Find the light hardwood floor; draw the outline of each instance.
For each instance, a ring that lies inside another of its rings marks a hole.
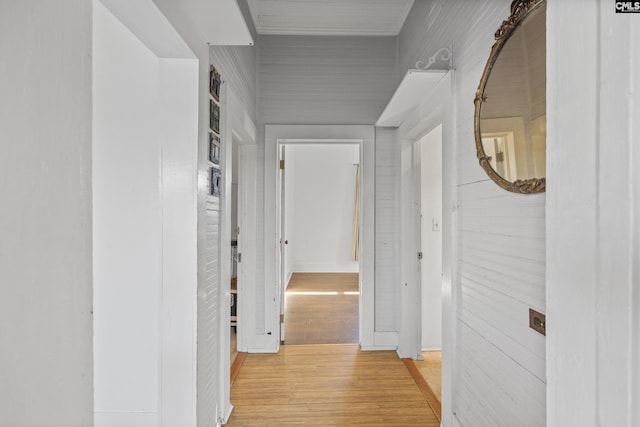
[[[407,361],[400,360],[394,352],[361,352],[357,346],[358,338],[358,274],[296,273],[289,284],[285,319],[287,332],[286,345],[282,346],[279,354],[262,355],[241,353],[232,375],[231,400],[235,408],[228,425],[232,427],[243,426],[414,426],[437,427],[439,423],[436,416],[425,399],[421,384],[413,375],[421,378],[416,367],[412,373],[406,366]],[[305,345],[309,343],[336,343],[340,342],[355,343],[332,345]]]
[[[370,426],[411,426],[438,427],[439,423],[403,362],[394,352],[361,352],[356,344],[341,345],[310,345],[282,346],[279,354],[249,354],[246,359],[231,390],[231,400],[235,408],[227,425],[231,427],[267,426]]]
[[[285,315],[285,345],[319,344],[358,343],[358,289],[358,273],[294,273],[290,281],[286,292]]]
[[[441,385],[442,361],[441,363],[442,355],[440,351],[432,351],[428,352],[421,352],[424,360],[420,361],[414,361],[417,367],[429,385],[436,397],[441,401]]]

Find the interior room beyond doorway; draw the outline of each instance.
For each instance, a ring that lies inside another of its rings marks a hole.
[[[358,144],[288,144],[283,146],[285,165],[284,173],[283,246],[285,296],[284,329],[284,344],[323,344],[358,343],[359,291],[359,166],[360,150]]]

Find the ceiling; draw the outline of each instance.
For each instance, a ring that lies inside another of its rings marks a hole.
[[[330,35],[393,36],[398,35],[415,0],[248,0],[250,10],[258,34],[301,35]]]
[[[236,0],[152,0],[156,5],[170,21],[175,28],[180,28],[192,35],[196,40],[203,41],[211,45],[254,45],[253,40],[240,8]],[[131,3],[131,0],[107,0],[119,3]]]

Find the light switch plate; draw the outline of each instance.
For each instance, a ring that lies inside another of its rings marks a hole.
[[[543,314],[536,311],[532,309],[529,309],[529,324],[530,328],[545,336],[546,336],[546,316]]]

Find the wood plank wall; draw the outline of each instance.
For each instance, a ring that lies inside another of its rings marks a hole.
[[[453,44],[456,91],[457,150],[458,232],[458,267],[456,289],[461,302],[457,314],[458,339],[453,400],[457,421],[466,426],[545,426],[545,339],[528,328],[528,307],[545,312],[545,195],[524,196],[512,194],[498,188],[484,173],[476,161],[473,131],[473,98],[493,41],[493,34],[509,13],[510,0],[485,0],[475,2],[416,2],[399,39],[401,71],[412,68],[417,60],[426,60],[440,48]]]

